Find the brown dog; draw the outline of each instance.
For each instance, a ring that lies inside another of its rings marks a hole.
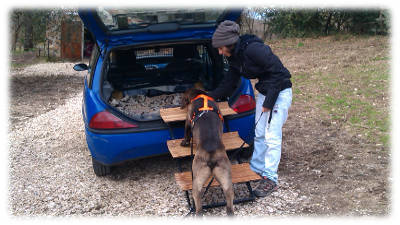
[[[209,177],[213,175],[220,184],[225,195],[227,206],[227,215],[233,215],[233,201],[234,195],[231,176],[231,163],[226,153],[225,148],[222,142],[223,124],[223,119],[216,103],[212,98],[208,97],[204,91],[197,89],[190,89],[183,95],[181,109],[187,108],[187,116],[185,126],[185,132],[184,139],[181,144],[183,146],[189,146],[190,142],[190,135],[192,132],[193,142],[196,143],[195,155],[192,166],[193,175],[192,192],[196,209],[196,214],[200,214],[202,209],[201,191],[203,186]]]

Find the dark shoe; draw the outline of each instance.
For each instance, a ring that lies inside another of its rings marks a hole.
[[[264,176],[262,180],[260,180],[259,184],[255,190],[253,191],[255,195],[255,196],[260,197],[265,197],[267,196],[278,189],[278,187],[276,183],[269,179],[265,177]]]

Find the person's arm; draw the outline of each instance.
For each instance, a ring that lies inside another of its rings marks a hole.
[[[223,79],[220,83],[218,87],[212,91],[208,93],[210,97],[212,97],[216,100],[221,98],[229,96],[234,90],[235,85],[237,84],[240,78],[240,74],[233,68],[230,65],[229,71],[226,73],[225,74]]]

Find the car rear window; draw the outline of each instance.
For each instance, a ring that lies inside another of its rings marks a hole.
[[[225,11],[222,9],[208,9],[202,8],[194,9],[158,9],[154,8],[150,9],[118,9],[98,8],[96,11],[104,25],[111,31],[138,29],[144,28],[151,25],[162,23],[175,23],[184,25],[199,24],[214,24],[219,17]]]
[[[173,48],[159,48],[157,49],[153,49],[137,50],[136,53],[136,58],[139,59],[157,57],[173,57]]]

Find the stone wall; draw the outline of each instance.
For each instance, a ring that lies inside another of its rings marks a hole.
[[[45,54],[50,54],[50,57],[60,58],[61,56],[61,19],[59,18],[52,18],[52,19],[48,21],[46,32],[47,46],[50,50]]]
[[[47,23],[46,36],[46,40],[47,40],[45,48],[45,55],[48,56],[48,53],[51,58],[61,58],[61,41],[62,37],[61,30],[61,25],[63,21],[80,21],[80,19],[78,16],[70,17],[67,18],[65,15],[56,14],[51,16]]]

